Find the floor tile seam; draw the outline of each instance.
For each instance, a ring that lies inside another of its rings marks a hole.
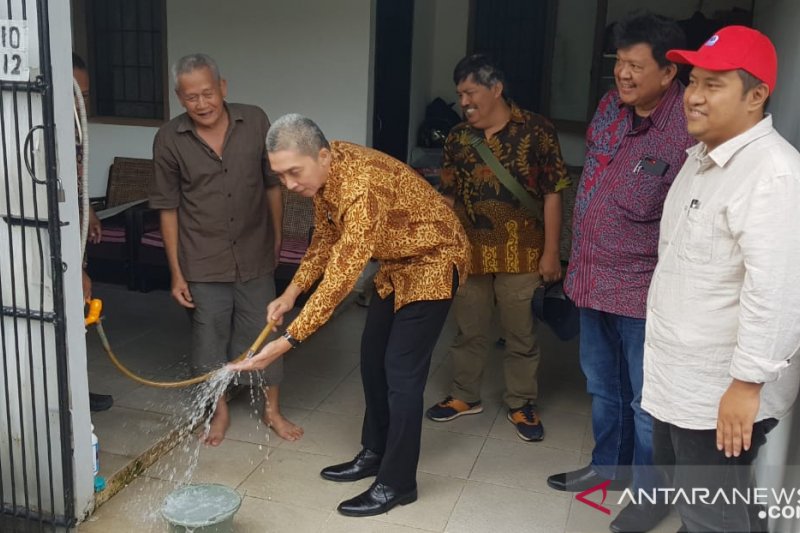
[[[575,409],[563,408],[555,408],[551,409],[547,409],[542,413],[545,418],[549,416],[549,413],[554,412],[571,414],[586,417],[591,417],[591,411],[587,412],[582,412]]]
[[[310,410],[315,411],[319,408],[320,404],[321,405],[328,400],[338,387],[342,385],[347,378],[348,374],[340,378],[336,383],[329,393],[319,402]],[[330,380],[333,381],[335,380]],[[323,412],[325,411],[320,411]]]
[[[333,510],[300,505],[281,500],[277,500],[266,497],[266,498],[250,494],[244,493],[241,498],[248,498],[285,507],[291,508],[302,512],[310,510],[315,511],[326,512],[330,513],[325,518],[323,525],[328,523],[329,517],[337,511]],[[322,529],[317,530],[322,532]]]
[[[448,527],[453,517],[456,508],[462,497],[468,483],[468,479],[462,485],[459,491],[459,494],[445,522],[445,525],[442,531],[448,531]]]
[[[273,453],[277,451],[284,451],[303,454],[331,459],[335,459],[337,456],[332,455],[328,455],[320,453],[317,453],[304,450],[280,447],[273,447]],[[343,455],[338,457],[344,457]],[[263,459],[267,460],[268,458]]]
[[[571,453],[578,453],[579,459],[582,454],[582,445],[580,448],[570,449],[554,446],[546,444],[547,441],[546,436],[544,440],[536,442],[531,442],[525,441],[518,437],[514,440],[509,438],[500,438],[487,435],[487,439],[499,442],[512,443],[530,446],[532,448],[547,448],[548,450],[552,450]]]
[[[318,407],[312,410],[322,414],[334,415],[339,416],[357,419],[363,419],[363,412],[359,414],[348,414],[326,410],[325,410]]]
[[[543,495],[556,497],[560,500],[574,500],[572,493],[561,491],[557,491],[549,488],[545,491],[531,488],[512,485],[507,485],[495,482],[473,479],[468,479],[464,486],[471,484],[486,485],[519,491],[539,496]]]
[[[236,484],[235,489],[239,489],[268,459],[268,457],[264,457],[259,461],[254,463],[253,468]]]
[[[480,449],[476,455],[474,459],[467,475],[467,480],[469,480],[473,474],[475,468],[480,457],[484,450],[488,440],[488,436],[484,437]]]
[[[259,446],[263,446],[274,450],[279,448],[281,442],[277,442],[274,444],[270,441],[262,443],[256,443],[238,438],[226,436],[224,441],[230,441],[239,443]]]
[[[115,402],[114,407],[131,411],[135,411],[141,413],[145,413],[153,415],[161,415],[161,417],[174,417],[179,415],[179,413],[171,412],[160,411],[150,410],[142,408],[132,407],[128,405],[122,404]],[[183,420],[183,416],[179,418]]]
[[[486,432],[482,434],[474,433],[469,433],[464,431],[460,431],[456,429],[448,429],[444,426],[448,423],[446,422],[440,423],[436,422],[435,425],[427,424],[423,426],[423,429],[428,429],[432,431],[441,432],[445,432],[463,436],[470,436],[474,437],[483,438],[488,437],[490,433],[493,426],[489,428]]]
[[[510,484],[506,484],[499,482],[478,479],[470,477],[466,482],[485,484],[483,485],[488,485],[532,493],[538,495],[552,496],[564,500],[565,500],[571,497],[566,493],[547,488],[542,490]]]
[[[136,408],[126,406],[122,405],[117,405],[115,404],[114,408],[115,408],[128,411],[135,411],[139,413],[156,414],[162,414],[160,413],[154,413],[154,412]]]

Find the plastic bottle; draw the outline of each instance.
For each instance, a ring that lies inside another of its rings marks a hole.
[[[91,428],[91,440],[93,456],[93,476],[97,476],[99,472],[99,443],[98,438],[94,432],[94,427],[92,423]]]

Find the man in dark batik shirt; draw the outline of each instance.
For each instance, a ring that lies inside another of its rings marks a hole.
[[[465,57],[455,68],[454,79],[466,121],[454,127],[446,141],[441,190],[450,199],[472,245],[471,276],[460,288],[454,301],[454,310],[459,332],[450,351],[454,362],[454,379],[449,396],[426,412],[433,421],[445,422],[463,415],[481,413],[481,379],[491,344],[489,335],[493,312],[496,305],[505,337],[505,402],[509,410],[508,418],[524,441],[540,441],[545,434],[535,406],[538,394],[537,376],[540,356],[531,309],[532,292],[543,282],[557,281],[561,276],[559,245],[561,222],[561,190],[570,186],[555,130],[546,118],[524,110],[505,98],[502,72],[483,55]],[[539,207],[532,213],[497,177],[472,144],[476,137],[483,139],[494,155]]]

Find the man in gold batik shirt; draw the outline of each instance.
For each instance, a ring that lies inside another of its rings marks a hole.
[[[460,280],[466,280],[470,253],[468,240],[458,219],[442,197],[422,178],[406,165],[375,150],[341,141],[328,142],[314,122],[298,115],[285,115],[272,125],[266,140],[271,169],[290,190],[314,199],[315,221],[313,240],[294,278],[285,292],[268,306],[267,317],[281,323],[284,314],[293,307],[297,297],[322,280],[298,316],[287,328],[284,336],[270,343],[254,358],[232,366],[236,370],[253,370],[265,367],[305,340],[330,318],[335,308],[353,288],[364,266],[372,257],[381,263],[375,281],[377,296],[370,302],[361,344],[361,368],[366,404],[360,451],[352,461],[324,468],[320,474],[327,480],[342,482],[377,476],[376,481],[363,493],[338,505],[339,512],[349,516],[380,515],[396,505],[416,501],[416,469],[419,457],[424,390],[432,353]]]
[[[461,60],[454,70],[454,82],[466,120],[453,128],[445,143],[441,193],[450,198],[472,245],[472,277],[459,290],[453,305],[458,333],[450,352],[455,367],[450,395],[427,411],[427,417],[438,422],[445,422],[464,415],[482,413],[481,390],[483,372],[491,347],[490,333],[493,311],[497,309],[505,343],[504,367],[506,386],[504,400],[508,409],[508,419],[514,425],[519,437],[526,441],[541,441],[545,434],[535,406],[538,394],[537,379],[540,352],[534,330],[531,300],[535,289],[542,282],[557,281],[561,276],[559,249],[561,222],[561,191],[569,185],[555,129],[545,117],[523,110],[505,97],[503,74],[485,55],[472,55]],[[496,159],[522,187],[536,208],[534,212],[520,201],[498,178],[474,145],[477,138],[486,144]]]

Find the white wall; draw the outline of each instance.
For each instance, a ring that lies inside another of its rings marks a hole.
[[[415,8],[414,57],[412,64],[412,88],[410,147],[415,144],[416,130],[424,115],[424,106],[419,101],[425,93],[427,103],[439,96],[449,103],[456,101],[455,88],[452,81],[452,71],[456,64],[467,52],[469,13],[469,0],[417,0]],[[593,17],[587,16],[577,20],[573,15],[577,12],[585,13],[584,0],[559,0],[559,31],[560,46],[557,40],[557,55],[554,63],[553,104],[560,113],[552,115],[561,118],[585,119],[585,111],[588,99],[589,72],[591,65],[591,50],[593,38]],[[559,137],[565,161],[571,165],[582,165],[585,152],[583,136],[560,132]],[[435,11],[435,19],[431,28],[430,21],[420,19],[429,16],[432,5]],[[430,84],[426,94],[423,85],[427,78]],[[559,97],[570,92],[574,93],[573,98]],[[423,71],[429,67],[429,74]],[[457,105],[453,108],[460,113]]]
[[[209,54],[218,61],[223,75],[228,81],[228,101],[259,104],[272,119],[289,112],[299,112],[317,121],[329,138],[350,140],[362,144],[368,143],[369,93],[371,72],[370,41],[372,0],[292,0],[236,0],[235,4],[213,0],[170,0],[167,4],[168,60],[170,64],[185,54],[201,51]],[[90,196],[104,196],[108,168],[114,156],[150,157],[154,128],[92,124],[89,129],[92,148],[90,156]],[[176,116],[183,111],[173,94],[169,102],[171,115]]]
[[[440,97],[448,103],[456,102],[455,90],[452,80],[453,69],[458,61],[466,55],[469,14],[469,0],[415,0],[414,24],[412,52],[411,97],[409,108],[409,154],[416,144],[418,128],[424,118],[425,108],[435,97]]]
[[[551,95],[551,117],[566,120],[585,121],[588,113],[588,91],[591,79],[592,54],[594,43],[594,32],[596,12],[596,3],[583,0],[559,0],[558,5],[556,30],[552,68]],[[576,17],[575,13],[581,13],[581,17]]]
[[[106,187],[109,168],[115,156],[127,157],[152,158],[152,144],[157,128],[151,127],[139,127],[89,123],[89,191],[90,197],[103,197],[106,193]]]
[[[430,99],[440,97],[449,103],[456,100],[455,91],[452,79],[452,73],[456,63],[466,55],[467,49],[467,39],[469,16],[469,0],[435,0],[436,9],[433,47],[432,54],[432,69]]]
[[[797,97],[800,86],[800,34],[797,30],[800,26],[800,4],[794,0],[760,0],[756,2],[754,26],[770,37],[776,48],[779,62],[778,77],[775,93],[771,96],[770,111],[773,115],[774,124],[780,133],[796,146],[800,148],[800,102]]]
[[[800,25],[800,4],[794,0],[756,0],[753,25],[772,39],[778,54],[778,79],[775,92],[771,99],[770,108],[776,129],[796,147],[800,148],[800,104],[796,96],[800,87],[800,34],[797,30]],[[782,458],[790,466],[779,473],[761,464],[759,470],[759,486],[794,487],[800,486],[800,474],[796,465],[800,465],[800,410],[796,402],[793,413],[789,414],[770,435],[769,440],[758,456],[762,459],[769,458],[769,463],[780,464]],[[771,520],[770,531],[783,533],[800,532],[800,521],[793,519]]]
[[[432,52],[434,48],[436,3],[430,0],[415,0],[413,27],[409,114],[408,151],[409,155],[417,140],[417,131],[423,120],[426,106],[432,99],[431,95],[433,66],[433,56]]]

